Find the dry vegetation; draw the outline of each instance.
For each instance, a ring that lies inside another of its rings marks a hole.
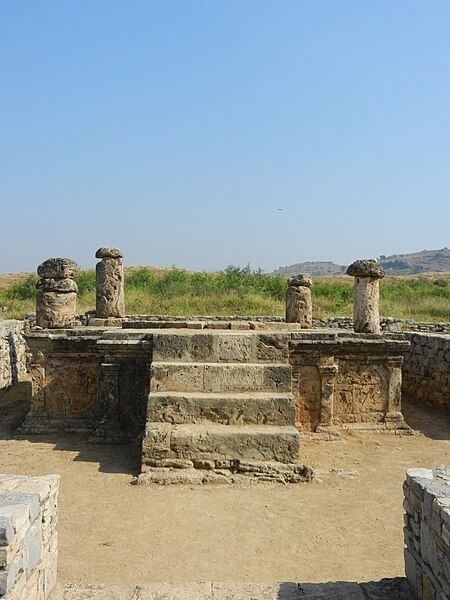
[[[280,275],[268,275],[259,270],[230,266],[218,273],[194,272],[175,268],[153,267],[127,267],[125,277],[126,308],[128,314],[203,315],[283,315],[287,279]],[[450,274],[431,274],[419,276],[387,277],[381,281],[381,316],[403,318],[425,321],[450,321]],[[352,279],[346,276],[316,277],[312,288],[314,312],[316,318],[332,316],[352,316]],[[0,275],[0,318],[22,318],[28,313],[34,311],[36,275],[27,273]],[[78,308],[80,313],[95,309],[95,272],[91,270],[82,270],[77,278],[79,289]]]

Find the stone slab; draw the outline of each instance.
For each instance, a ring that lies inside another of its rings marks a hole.
[[[241,364],[211,363],[158,362],[151,365],[151,391],[210,392],[222,392],[269,391],[291,392],[291,367],[286,364],[273,364],[245,363]]]
[[[153,392],[149,395],[147,411],[147,420],[151,422],[166,422],[174,424],[210,422],[231,425],[246,424],[295,425],[295,406],[292,393],[280,394],[260,392],[236,393],[231,394],[223,393],[217,393]]]
[[[292,426],[256,426],[246,425],[242,426],[222,425],[171,425],[156,423],[147,423],[147,425],[142,447],[143,465],[150,459],[174,458],[201,459],[218,459],[267,460],[285,463],[295,463],[298,458],[300,433]]]

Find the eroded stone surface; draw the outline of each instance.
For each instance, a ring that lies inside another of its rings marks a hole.
[[[379,279],[384,277],[385,273],[383,268],[381,264],[375,259],[359,259],[351,264],[347,269],[347,274],[351,276],[360,278],[369,277]]]
[[[355,277],[354,292],[353,318],[354,324],[354,331],[360,333],[380,333],[381,329],[379,315],[379,279],[384,277],[384,271],[380,263],[374,259],[365,259],[356,261],[349,266],[347,270],[348,275]]]
[[[303,286],[289,286],[286,292],[286,323],[298,323],[304,329],[312,328],[312,299],[309,287]]]
[[[74,280],[68,279],[42,278],[36,283],[36,289],[41,292],[53,292],[61,294],[67,293],[78,293],[78,287]]]
[[[123,252],[119,248],[113,247],[101,247],[96,251],[95,256],[97,258],[102,258],[100,259],[109,258],[123,258]]]
[[[96,268],[96,317],[104,319],[111,318],[123,318],[125,315],[124,290],[124,276],[123,261],[122,259],[123,253],[117,248],[108,247],[99,249],[96,254],[96,258],[102,258],[101,262],[97,263]]]
[[[380,333],[379,306],[379,282],[378,278],[364,277],[355,279],[354,292],[354,302],[353,311],[354,331],[360,333]]]
[[[44,329],[73,328],[75,321],[77,294],[76,292],[54,292],[38,290],[36,297],[36,325]]]
[[[39,277],[44,278],[67,279],[73,278],[77,274],[79,269],[77,263],[71,259],[65,258],[49,258],[38,266],[37,271]]]
[[[78,271],[78,266],[73,260],[66,258],[50,258],[37,267],[37,272],[41,278],[36,285],[37,292],[36,297],[36,325],[41,328],[73,328],[75,323],[76,303],[78,289],[76,284],[71,278],[75,276]]]
[[[301,273],[297,275],[292,277],[288,280],[288,286],[292,286],[297,287],[302,286],[311,287],[312,283],[312,279],[310,275],[307,273]]]

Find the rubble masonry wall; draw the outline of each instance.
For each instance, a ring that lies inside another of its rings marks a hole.
[[[59,474],[40,477],[29,477],[17,475],[0,475],[0,597],[4,600],[47,600],[56,583],[57,573],[57,533],[56,529],[58,506]]]
[[[408,469],[404,489],[405,526],[404,530],[405,538],[405,572],[413,591],[419,599],[439,600],[450,597],[450,488],[448,484],[450,480],[450,468],[440,466],[435,469]]]
[[[403,367],[403,392],[419,400],[423,400],[446,410],[450,410],[450,335],[438,334],[409,333],[404,334],[411,343],[409,349],[405,352]]]

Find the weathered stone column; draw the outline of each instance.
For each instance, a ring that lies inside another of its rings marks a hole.
[[[76,302],[78,289],[76,284],[72,279],[78,271],[78,266],[73,260],[65,258],[50,258],[38,266],[37,272],[40,278],[36,285],[37,290],[36,305],[36,325],[42,328],[73,328],[76,314]]]
[[[124,281],[123,254],[120,249],[111,247],[102,247],[97,250],[95,256],[103,260],[96,265],[96,318],[123,318],[125,315],[124,298]]]
[[[380,333],[379,306],[379,279],[383,278],[385,273],[380,263],[374,259],[356,260],[349,266],[347,270],[348,275],[355,277],[354,292],[354,305],[353,309],[354,331],[361,333]]]
[[[303,273],[289,279],[288,284],[288,288],[286,294],[286,323],[299,323],[303,329],[312,328],[312,303],[310,287],[312,284],[311,275]]]

